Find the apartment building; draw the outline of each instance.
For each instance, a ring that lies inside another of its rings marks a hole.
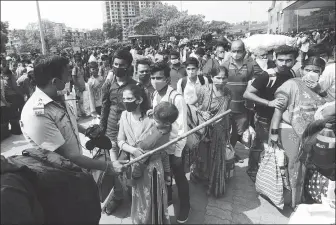
[[[62,38],[66,31],[66,25],[63,23],[54,23],[54,33],[55,37],[59,39]]]
[[[149,8],[153,7],[157,4],[161,4],[161,2],[159,1],[103,1],[102,6],[103,16],[103,20],[104,22],[117,23],[121,25],[122,26],[123,34],[123,40],[126,41],[128,36],[127,29],[128,26],[132,25],[133,19],[141,14],[141,9],[145,8]]]

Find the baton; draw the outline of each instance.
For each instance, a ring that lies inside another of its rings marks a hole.
[[[211,124],[216,122],[221,119],[226,115],[232,111],[230,109],[210,119],[185,133],[178,137],[155,149],[148,152],[132,160],[123,166],[123,167],[127,167],[130,166],[135,163],[140,161],[145,158],[150,156],[158,152],[163,150],[169,146],[183,139],[201,129]]]

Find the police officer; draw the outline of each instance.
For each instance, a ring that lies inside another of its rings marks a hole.
[[[40,148],[55,152],[68,159],[79,166],[86,169],[101,170],[113,174],[122,172],[122,165],[119,161],[110,162],[101,161],[92,159],[83,155],[78,132],[85,133],[85,129],[81,126],[77,124],[74,110],[64,99],[63,90],[68,81],[69,63],[67,59],[56,55],[42,55],[35,60],[34,65],[34,76],[36,84],[36,90],[28,100],[23,108],[21,116],[21,128],[25,137],[36,149]]]

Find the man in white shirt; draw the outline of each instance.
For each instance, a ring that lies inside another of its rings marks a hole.
[[[304,35],[301,39],[301,46],[300,51],[301,59],[301,63],[302,65],[307,55],[307,53],[309,49],[309,39],[307,35],[308,34],[304,34]]]
[[[187,77],[180,78],[177,84],[177,92],[183,95],[184,98],[186,103],[190,105],[194,105],[197,106],[198,96],[199,92],[200,94],[200,89],[204,86],[208,88],[209,84],[208,79],[205,77],[201,75],[197,75],[198,67],[199,67],[199,63],[197,59],[193,57],[191,57],[186,60],[185,65],[186,67]]]
[[[319,79],[320,93],[325,95],[325,100],[329,102],[335,101],[335,85],[336,87],[335,80],[335,63],[334,63],[327,66],[322,74]]]
[[[182,96],[175,91],[170,85],[169,87],[170,79],[170,68],[168,64],[164,62],[160,62],[154,64],[152,68],[151,81],[153,86],[156,91],[153,98],[153,108],[161,102],[164,101],[170,102],[176,106],[179,112],[179,115],[177,119],[172,125],[172,130],[170,134],[170,139],[172,140],[179,136],[188,131],[187,120],[187,106]],[[168,147],[166,150],[169,155],[172,169],[175,179],[178,190],[178,194],[180,201],[180,212],[177,217],[177,223],[185,223],[188,219],[190,208],[190,201],[188,180],[186,178],[184,170],[184,164],[183,155],[186,143],[186,139],[182,139],[182,140]],[[171,193],[171,188],[168,187],[168,197]]]
[[[90,56],[90,59],[89,57],[88,63],[93,62],[97,62],[98,64],[97,55],[97,54],[94,50]]]

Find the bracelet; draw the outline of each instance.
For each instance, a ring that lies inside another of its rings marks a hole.
[[[278,130],[280,129],[271,129],[271,134],[273,135],[277,135],[278,134]]]

